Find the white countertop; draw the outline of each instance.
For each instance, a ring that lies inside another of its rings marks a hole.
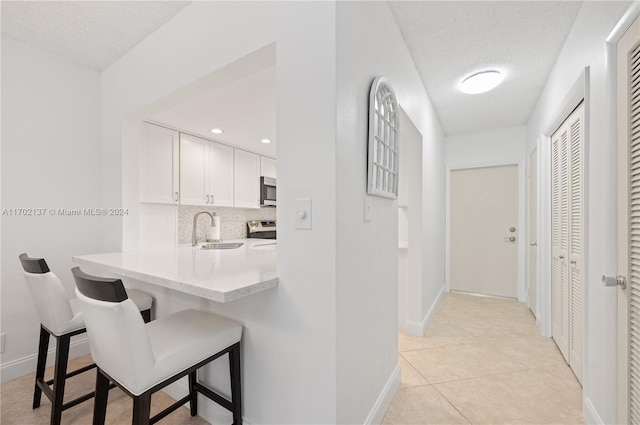
[[[219,302],[228,302],[278,285],[276,244],[274,240],[254,239],[242,239],[228,242],[244,242],[243,246],[237,249],[203,250],[196,247],[182,245],[177,247],[137,251],[74,256],[72,260],[81,266],[86,265],[120,276],[127,277]]]

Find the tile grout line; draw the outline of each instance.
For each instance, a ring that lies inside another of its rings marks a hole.
[[[461,411],[458,407],[454,405],[452,401],[447,398],[436,386],[434,383],[432,386],[437,392],[442,397],[462,416],[467,422],[467,423],[471,425],[472,423]]]

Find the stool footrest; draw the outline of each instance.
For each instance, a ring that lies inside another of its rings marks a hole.
[[[73,371],[66,374],[65,379],[68,379],[90,370],[97,367],[95,363],[92,364],[88,365]],[[46,381],[47,386],[48,385],[52,385],[54,381],[55,380],[51,379]]]
[[[95,395],[95,391],[85,394],[62,405],[61,408],[62,411],[66,410],[94,397]],[[51,401],[53,400],[53,391],[51,387],[53,380],[44,381],[43,379],[37,379],[36,383],[48,399]],[[89,370],[97,366],[93,364],[83,368],[76,371],[74,371],[79,373],[72,373],[66,377],[73,376],[78,374]],[[112,389],[116,387],[115,383],[110,383],[109,389]]]
[[[233,406],[232,402],[199,383],[195,383],[195,388],[197,392],[199,392],[208,398],[230,411],[233,412]]]
[[[162,411],[157,414],[149,420],[150,424],[153,424],[161,420],[165,417],[185,404],[190,401],[191,397],[190,395],[187,395]]]

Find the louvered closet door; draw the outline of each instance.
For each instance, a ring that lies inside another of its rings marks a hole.
[[[619,42],[617,47],[618,65],[617,85],[618,115],[617,125],[618,149],[618,275],[626,279],[627,287],[617,286],[618,303],[618,424],[640,424],[640,46],[640,24],[637,18]]]
[[[584,320],[583,297],[584,290],[583,279],[583,185],[584,110],[584,102],[572,113],[568,120],[569,144],[568,142],[569,156],[569,244],[568,250],[569,258],[568,274],[569,282],[569,363],[579,381],[582,383],[583,369],[583,326]]]
[[[569,354],[569,295],[567,262],[568,240],[568,204],[567,177],[568,173],[567,150],[568,135],[565,124],[552,136],[552,264],[552,313],[553,337],[564,357],[568,360]]]

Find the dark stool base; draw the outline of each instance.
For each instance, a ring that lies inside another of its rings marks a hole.
[[[158,384],[140,395],[134,395],[99,368],[97,372],[94,410],[93,419],[93,425],[104,425],[108,398],[108,387],[111,380],[133,399],[133,425],[148,425],[156,423],[186,403],[190,403],[190,416],[197,416],[197,394],[200,393],[233,413],[233,425],[242,425],[241,380],[240,341],[191,367]],[[227,353],[229,354],[232,399],[230,401],[197,382],[197,370],[201,367]],[[153,417],[150,417],[151,395],[188,374],[189,382],[189,394]]]
[[[86,332],[85,327],[59,336],[57,336],[41,324],[36,372],[32,409],[40,407],[42,393],[51,401],[51,410],[50,425],[57,425],[61,423],[62,412],[95,396],[95,391],[86,394],[64,404],[64,391],[67,378],[68,379],[97,367],[94,363],[68,373],[67,369],[71,337]],[[53,379],[45,381],[44,376],[49,343],[51,335],[57,340]],[[140,311],[144,321],[148,323],[151,319],[151,310]]]

